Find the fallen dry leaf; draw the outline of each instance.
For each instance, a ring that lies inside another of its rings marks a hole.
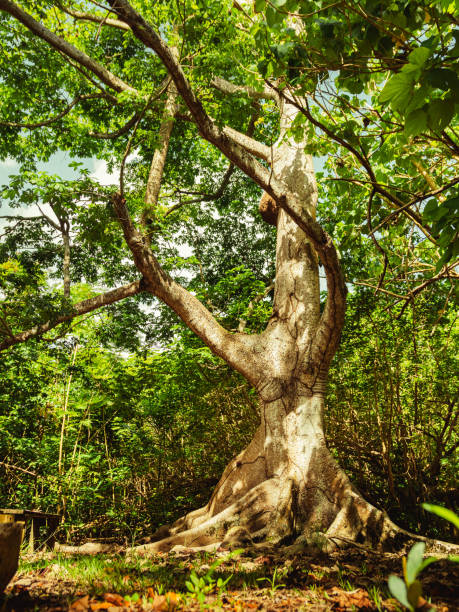
[[[120,594],[105,593],[103,596],[104,601],[115,605],[120,607],[124,605],[124,599]]]
[[[102,602],[91,603],[89,608],[93,611],[102,610],[106,610],[114,606],[113,605],[113,604],[109,602],[106,601]]]
[[[362,589],[358,589],[352,592],[346,591],[338,587],[332,587],[326,594],[331,598],[338,607],[338,610],[342,609],[345,610],[353,606],[357,607],[359,609],[371,608],[373,604],[369,598],[367,592]]]
[[[155,612],[171,612],[176,609],[179,600],[179,596],[174,592],[169,592],[164,595],[155,595],[151,604],[152,608]]]
[[[86,612],[89,608],[89,596],[87,595],[72,603],[69,608],[69,612]]]

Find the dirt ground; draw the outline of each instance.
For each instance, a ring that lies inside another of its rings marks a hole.
[[[46,553],[25,557],[17,574],[8,587],[0,607],[0,612],[36,611],[41,612],[82,612],[100,610],[112,612],[130,611],[231,610],[237,612],[244,610],[278,611],[305,610],[313,612],[378,611],[395,611],[405,609],[391,597],[387,588],[387,578],[392,573],[402,575],[402,556],[351,549],[330,554],[285,556],[282,550],[263,553],[246,551],[230,558],[227,551],[218,551],[213,555],[184,549],[173,553],[158,555],[150,559],[131,557],[127,559],[124,554],[85,555]],[[442,560],[429,566],[421,575],[423,591],[419,611],[459,612],[459,565]]]

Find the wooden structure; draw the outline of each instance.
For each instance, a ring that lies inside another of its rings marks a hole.
[[[44,546],[51,549],[54,547],[56,532],[62,517],[58,514],[47,513],[39,511],[22,509],[0,509],[0,523],[20,522],[25,523],[26,527],[30,524],[29,544],[29,548],[33,551],[40,546]],[[43,538],[40,533],[42,527],[45,527]]]

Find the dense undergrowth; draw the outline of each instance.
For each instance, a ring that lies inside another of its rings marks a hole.
[[[181,327],[174,328],[174,341],[157,352],[122,352],[105,342],[105,349],[99,345],[113,323],[108,316],[82,325],[70,340],[22,345],[3,354],[0,375],[0,506],[36,508],[64,514],[60,538],[75,542],[96,537],[130,544],[191,509],[204,504],[229,459],[247,444],[258,423],[256,396],[240,376],[231,371]],[[341,347],[333,363],[328,390],[327,433],[329,444],[362,493],[401,525],[430,536],[454,540],[453,529],[425,514],[419,505],[426,500],[454,509],[458,502],[456,484],[458,443],[453,371],[457,371],[455,313],[453,306],[445,308],[441,292],[432,292],[395,318],[366,290],[358,289],[350,294],[347,323]]]

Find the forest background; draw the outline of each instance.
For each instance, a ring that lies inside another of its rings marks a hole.
[[[318,121],[335,123],[341,142],[323,138],[319,130],[310,132],[310,152],[326,160],[317,175],[319,191],[318,218],[338,243],[349,291],[346,321],[341,344],[330,371],[327,395],[326,428],[328,446],[365,497],[404,527],[433,537],[454,538],[451,528],[421,511],[423,500],[458,509],[457,474],[457,312],[454,300],[455,208],[440,208],[444,201],[456,202],[452,149],[457,146],[448,96],[457,94],[457,83],[442,63],[457,57],[459,40],[453,36],[448,3],[394,3],[386,10],[397,27],[415,30],[438,19],[439,41],[432,41],[432,61],[420,65],[430,80],[422,117],[405,124],[405,105],[390,106],[379,98],[386,74],[377,74],[368,79],[336,73],[337,94],[311,97]],[[148,296],[135,296],[48,334],[46,341],[31,340],[0,354],[0,506],[36,508],[64,514],[63,536],[75,540],[85,537],[114,537],[131,543],[207,501],[227,462],[249,443],[259,421],[257,398],[247,382],[211,353],[171,312]],[[133,274],[105,199],[113,188],[98,185],[78,160],[71,165],[80,176],[67,180],[36,168],[59,148],[70,150],[77,160],[89,156],[108,161],[111,171],[123,162],[134,205],[139,199],[148,156],[156,144],[146,129],[136,132],[135,154],[124,159],[129,132],[121,132],[116,140],[87,139],[72,112],[38,133],[6,123],[43,119],[36,107],[27,117],[12,116],[14,82],[26,75],[11,72],[11,55],[2,75],[6,97],[3,105],[2,156],[18,159],[22,170],[4,187],[2,237],[0,251],[3,319],[19,330],[62,310],[62,265],[64,246],[47,219],[50,203],[71,226],[71,298],[74,303],[93,295],[96,289]],[[163,266],[212,309],[226,329],[260,332],[270,318],[276,230],[262,221],[257,208],[261,190],[235,169],[217,199],[201,195],[217,193],[227,168],[222,158],[206,144],[197,145],[186,121],[176,121],[165,171],[169,197],[181,204],[188,191],[194,192],[177,213],[162,217],[156,228]],[[188,31],[201,36],[203,23],[211,24],[212,52],[189,70],[213,107],[212,95],[203,83],[209,64],[226,71],[232,51],[222,42],[240,10],[219,22],[212,18],[213,2],[190,3]],[[404,214],[393,216],[386,200],[372,193],[368,212],[369,187],[345,142],[371,156],[380,184],[388,183],[403,203],[404,194],[422,194],[415,208],[432,232],[436,249]],[[275,39],[258,66],[264,79],[279,77],[280,69],[301,71],[290,40],[282,40],[281,20],[273,8],[264,25]],[[388,114],[393,132],[366,134],[385,146],[362,145],[368,123],[359,110],[367,103]],[[325,6],[318,28],[334,63],[333,48],[340,34]],[[223,103],[220,118],[242,124],[252,104],[242,95],[231,109]],[[268,105],[257,113],[258,136],[275,135],[275,111]],[[98,197],[81,208],[72,195],[97,186]],[[121,125],[140,102],[120,95]],[[117,32],[103,30],[105,48],[120,45]],[[34,45],[58,73],[62,68],[36,40]],[[39,94],[59,108],[43,78]],[[126,48],[125,71],[131,53],[140,52],[131,36]],[[439,84],[435,70],[447,70],[451,84]],[[328,75],[315,78],[325,91],[333,80]],[[382,49],[388,38],[367,29]],[[97,24],[86,25],[88,41],[97,34]],[[19,29],[13,34],[31,43],[27,33]],[[407,23],[399,24],[394,16],[404,11]],[[2,16],[2,26],[11,34],[11,24]],[[15,54],[5,34],[5,51]],[[434,280],[410,295],[426,278]],[[299,121],[291,130],[306,130]],[[35,219],[26,218],[31,205]]]

